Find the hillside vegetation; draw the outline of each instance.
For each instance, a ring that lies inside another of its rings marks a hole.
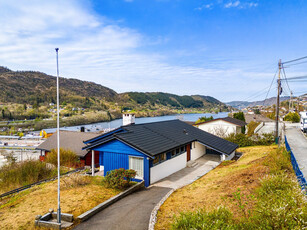
[[[204,109],[208,109],[215,108],[219,110],[224,110],[224,111],[228,109],[228,107],[216,99],[208,96],[180,96],[173,94],[158,92],[149,93],[151,92],[144,93],[136,92],[129,92],[121,94],[121,98],[127,98],[123,101],[128,104],[130,102],[132,106],[136,104],[153,108],[158,105],[163,106],[180,109],[189,108]]]
[[[118,93],[111,89],[95,83],[76,79],[71,79],[60,77],[60,106],[62,118],[75,117],[73,125],[84,124],[84,117],[92,114],[92,118],[99,111],[107,114],[95,120],[90,119],[90,122],[97,122],[120,118],[122,110],[128,110],[134,112],[137,117],[144,116],[156,116],[179,113],[208,112],[214,112],[227,111],[228,107],[213,97],[197,95],[191,96],[180,96],[173,94],[159,92],[147,93],[136,92]],[[4,67],[0,67],[0,120],[33,120],[52,119],[56,113],[56,77],[39,72],[29,71],[13,71]],[[54,121],[44,121],[40,127],[47,127],[54,126]],[[67,121],[64,125],[70,125],[71,122]]]
[[[305,195],[302,193],[297,181],[291,165],[289,154],[284,148],[277,149],[277,146],[257,146],[237,149],[244,154],[238,161],[226,161],[210,172],[193,183],[174,192],[161,207],[158,213],[155,229],[270,229],[306,229],[307,225],[307,203]]]
[[[34,105],[36,103],[54,103],[56,100],[56,77],[39,72],[29,71],[12,71],[6,68],[0,67],[0,86],[2,90],[0,92],[0,102],[10,102],[23,104],[25,103]],[[111,89],[92,82],[83,81],[76,79],[69,79],[60,77],[61,102],[65,102],[76,103],[80,101],[84,104],[81,106],[86,106],[85,97],[95,97],[100,99],[113,100],[117,97],[117,93]]]

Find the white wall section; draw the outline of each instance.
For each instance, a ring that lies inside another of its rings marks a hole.
[[[198,142],[194,142],[192,143],[191,156],[191,160],[193,161],[204,155],[206,152],[206,147],[200,143]]]
[[[151,184],[164,178],[186,167],[187,158],[187,154],[186,152],[182,154],[157,165],[150,168],[150,184]]]

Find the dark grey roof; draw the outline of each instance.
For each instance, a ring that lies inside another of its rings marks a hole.
[[[220,118],[223,120],[234,124],[239,126],[243,126],[247,125],[247,123],[241,120],[234,118],[230,117],[226,117],[224,118]]]
[[[81,132],[65,131],[61,131],[60,129],[60,148],[69,149],[75,152],[78,156],[82,157],[86,155],[88,151],[89,150],[83,150],[81,149],[85,146],[83,142],[84,141],[94,137],[97,136],[97,133]],[[50,151],[57,148],[57,136],[55,132],[52,136],[51,136],[37,147],[36,149]]]
[[[105,138],[103,136],[96,141],[88,145],[86,149],[93,148],[113,139],[118,139],[151,156],[159,154],[194,141],[198,141],[203,144],[220,152],[227,154],[231,154],[239,146],[233,143],[194,127],[179,120],[172,120],[170,121],[166,121],[124,126],[121,127],[124,131],[120,133],[116,133]]]
[[[221,120],[234,124],[238,126],[242,126],[240,127],[247,125],[247,123],[241,120],[235,118],[229,117],[225,117],[223,118],[219,118],[203,122],[196,124],[197,126],[203,124],[209,123],[214,121]]]

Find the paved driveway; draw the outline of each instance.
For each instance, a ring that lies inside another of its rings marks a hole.
[[[100,229],[105,230],[143,230],[148,229],[149,220],[150,216],[152,210],[155,206],[171,189],[170,188],[154,187],[150,187],[152,188],[142,190],[134,193],[124,198],[100,212],[85,222],[82,223],[75,228],[77,230],[96,230]]]
[[[105,230],[143,230],[148,229],[150,214],[156,205],[170,190],[189,184],[214,168],[220,163],[220,157],[216,155],[205,155],[198,159],[189,168],[185,168],[154,184],[149,187],[134,193],[124,198],[112,205],[108,207],[85,222],[82,223],[75,228],[75,230],[96,230],[100,229]]]
[[[307,175],[307,140],[302,133],[298,126],[298,124],[296,125],[287,124],[286,127],[286,135],[288,142],[300,168],[306,179]]]

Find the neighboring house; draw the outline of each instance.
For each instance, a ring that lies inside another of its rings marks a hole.
[[[221,137],[225,137],[233,133],[235,134],[242,133],[242,127],[245,127],[246,123],[243,121],[234,118],[228,117],[224,117],[226,118],[220,118],[196,124],[194,126],[202,130]]]
[[[83,142],[89,139],[97,136],[97,133],[91,133],[67,131],[61,131],[60,129],[60,148],[67,149],[68,149],[76,153],[76,154],[80,159],[81,165],[91,165],[92,154],[87,151],[89,150],[83,150],[81,149],[85,146]],[[49,151],[50,153],[52,149],[57,149],[57,136],[55,132],[54,135],[51,136],[45,141],[36,148],[36,149],[41,150],[40,159],[42,161],[44,161],[47,155]],[[98,165],[99,159],[99,153],[95,151],[95,163],[97,163]]]
[[[82,149],[86,150],[99,151],[99,159],[100,169],[104,171],[105,176],[109,171],[120,168],[133,169],[137,171],[137,180],[145,180],[145,187],[168,176],[187,166],[187,162],[192,161],[208,153],[221,155],[221,160],[231,159],[234,155],[238,145],[235,144],[213,135],[196,128],[179,120],[166,121],[142,124],[132,124],[124,126],[112,131],[95,137],[84,142],[87,146]]]

